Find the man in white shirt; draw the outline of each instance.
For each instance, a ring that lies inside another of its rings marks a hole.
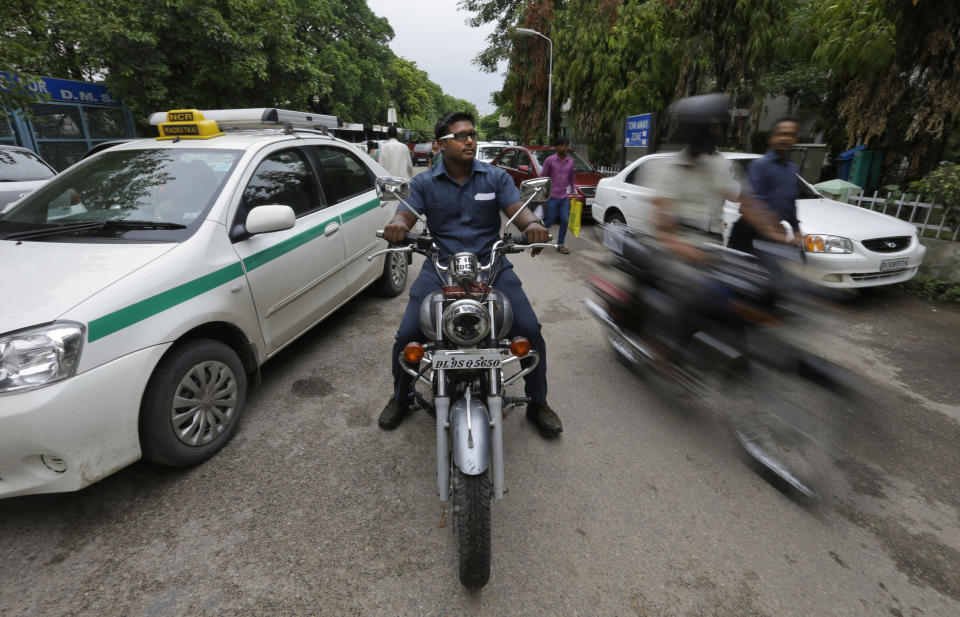
[[[379,163],[393,176],[409,179],[413,177],[413,168],[410,150],[396,139],[397,135],[397,128],[392,126],[388,128],[388,141],[381,145],[379,156]]]

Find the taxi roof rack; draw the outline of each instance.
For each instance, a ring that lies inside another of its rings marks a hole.
[[[328,130],[342,126],[342,121],[336,116],[306,112],[289,111],[276,108],[248,108],[246,109],[200,110],[203,118],[217,123],[221,130],[238,130],[264,128],[283,128],[290,134],[294,128],[313,129],[325,134]],[[149,124],[154,125],[160,125],[168,122],[168,112],[154,112],[149,117]]]

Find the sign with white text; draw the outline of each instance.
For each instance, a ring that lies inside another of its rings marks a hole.
[[[28,88],[32,93],[49,95],[51,102],[61,102],[82,103],[113,106],[121,107],[121,101],[110,93],[105,86],[101,84],[48,77],[40,77],[38,81],[30,84]],[[1,73],[6,79],[16,81],[17,77],[5,72]]]
[[[651,113],[632,116],[628,116],[626,120],[625,141],[624,145],[627,147],[649,147],[649,142],[653,133],[653,119]]]

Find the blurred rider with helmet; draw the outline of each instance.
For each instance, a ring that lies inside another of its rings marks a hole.
[[[677,328],[671,342],[683,346],[697,314],[725,310],[727,303],[725,290],[705,277],[702,270],[715,258],[702,246],[708,242],[720,244],[722,239],[724,199],[740,203],[741,216],[761,235],[778,242],[787,242],[788,237],[775,215],[735,179],[730,163],[716,151],[730,121],[728,97],[718,94],[710,94],[681,99],[673,104],[670,111],[676,124],[674,142],[685,146],[675,156],[652,160],[643,183],[654,191],[653,214],[654,244],[659,248],[657,270],[664,291],[678,302]]]

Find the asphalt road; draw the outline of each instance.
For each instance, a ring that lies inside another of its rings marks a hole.
[[[550,401],[564,419],[565,432],[557,441],[543,441],[516,408],[505,419],[507,494],[493,506],[493,561],[491,582],[479,593],[466,592],[457,581],[455,540],[447,511],[435,498],[434,428],[428,415],[418,411],[394,432],[380,431],[375,420],[390,391],[388,353],[406,297],[386,301],[364,293],[264,367],[264,384],[253,394],[238,435],[216,458],[194,469],[168,470],[140,462],[78,493],[14,498],[0,503],[0,614],[5,616],[402,615],[842,616],[846,615],[943,616],[960,614],[960,412],[956,390],[960,357],[960,311],[890,290],[873,291],[820,319],[809,333],[826,354],[862,376],[868,386],[862,409],[842,420],[846,436],[822,503],[812,503],[774,484],[747,461],[721,425],[714,405],[676,391],[656,377],[638,377],[619,365],[584,306],[584,278],[599,268],[604,254],[588,226],[581,237],[567,240],[573,254],[517,255],[513,260],[542,323],[548,346]]]

